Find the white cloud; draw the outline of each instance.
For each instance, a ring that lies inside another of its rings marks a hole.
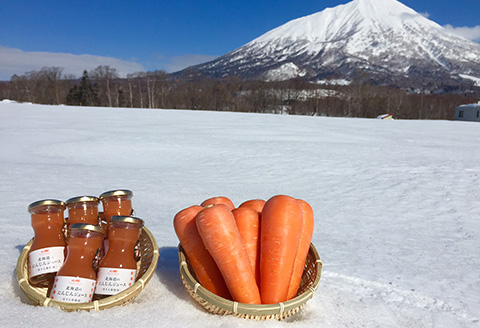
[[[422,13],[419,14],[425,17],[425,18],[429,18],[430,17],[430,13],[426,12]]]
[[[213,60],[219,56],[200,55],[196,54],[191,54],[189,55],[184,55],[171,57],[168,62],[163,65],[166,71],[170,73],[172,72],[176,72],[185,68],[195,65],[207,62]]]
[[[66,53],[36,52],[29,52],[18,49],[0,46],[0,80],[9,80],[12,75],[16,74],[20,75],[33,70],[39,70],[44,66],[50,67],[55,66],[64,68],[63,74],[72,74],[80,78],[83,71],[93,69],[100,65],[109,65],[117,70],[121,76],[125,76],[126,74],[141,71],[145,71],[145,68],[140,64],[111,57],[105,57],[85,54],[83,55],[77,55]]]
[[[452,33],[465,38],[472,41],[479,42],[480,42],[480,25],[478,25],[474,27],[453,27],[453,26],[449,24],[444,26],[448,31]]]

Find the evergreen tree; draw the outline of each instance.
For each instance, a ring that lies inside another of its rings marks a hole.
[[[74,85],[69,91],[69,92],[66,97],[66,104],[68,105],[72,105],[77,106],[81,104],[80,98],[79,89],[77,85]]]
[[[117,107],[126,107],[126,100],[124,92],[120,87],[117,92]]]
[[[91,106],[99,106],[98,92],[95,83],[93,86],[90,80],[87,71],[88,70],[84,70],[82,78],[79,86],[76,85],[70,89],[69,93],[66,98],[66,102],[68,105]]]

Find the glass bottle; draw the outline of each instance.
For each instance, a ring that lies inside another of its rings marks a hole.
[[[99,197],[102,203],[103,207],[103,214],[107,224],[112,216],[132,216],[132,202],[133,192],[129,190],[114,190],[112,191],[104,192]]]
[[[116,294],[126,289],[134,284],[136,278],[137,268],[137,260],[135,254],[135,247],[139,238],[143,224],[143,220],[135,217],[125,216],[113,216],[110,221],[110,227],[108,231],[109,248],[99,267],[97,278],[97,284],[95,292],[96,298],[101,298]]]
[[[75,197],[67,200],[66,204],[68,212],[67,227],[67,240],[70,233],[70,225],[78,223],[81,223],[97,225],[99,224],[99,198],[94,196],[81,196],[79,197]]]
[[[31,203],[28,207],[28,211],[31,215],[31,222],[34,233],[34,238],[28,255],[29,281],[32,286],[39,287],[47,287],[52,283],[56,273],[64,263],[64,252],[66,244],[63,232],[65,204],[63,201],[52,199],[47,199]]]
[[[100,251],[101,244],[106,232],[101,226],[81,223],[71,224],[71,235],[67,247],[67,255],[65,262],[56,275],[50,297],[57,301],[73,303],[83,303],[92,301],[95,288],[97,275],[96,272],[96,265]]]
[[[81,196],[72,198],[66,201],[66,205],[68,210],[68,220],[70,224],[80,223],[84,223],[89,224],[98,225],[99,210],[98,207],[100,202],[98,197],[92,196]]]

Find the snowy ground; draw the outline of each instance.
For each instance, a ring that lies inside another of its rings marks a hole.
[[[96,108],[82,108],[9,103],[0,101],[0,184],[1,212],[0,247],[5,251],[0,258],[0,319],[3,327],[60,327],[208,327],[480,327],[480,124],[465,122],[356,119],[185,111]],[[178,242],[172,227],[173,215],[180,210],[212,196],[223,195],[230,197],[237,205],[250,198],[268,198],[276,194],[287,194],[310,201],[317,215],[313,240],[325,264],[318,291],[301,312],[286,322],[257,322],[208,314],[194,303],[184,289],[179,278],[176,246]],[[22,248],[33,235],[27,207],[31,202],[45,198],[67,199],[79,195],[95,195],[116,188],[131,188],[137,216],[143,218],[160,246],[160,258],[156,275],[132,304],[95,313],[67,313],[57,309],[31,306],[15,282],[15,265]]]

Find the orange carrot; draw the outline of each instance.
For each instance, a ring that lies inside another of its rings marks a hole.
[[[240,208],[246,207],[251,208],[255,210],[260,214],[261,214],[266,201],[262,199],[252,199],[254,200],[249,200],[242,203],[239,207]]]
[[[261,249],[260,262],[260,283],[261,299],[264,304],[270,304],[282,302],[287,300],[288,291],[303,224],[303,216],[301,207],[296,199],[289,196],[281,195],[277,195],[269,199],[266,203],[262,212],[261,229],[261,238],[260,245]]]
[[[213,197],[208,199],[201,203],[201,206],[204,207],[214,204],[224,204],[230,208],[230,210],[233,210],[235,207],[233,203],[229,198],[222,196],[216,196],[218,197]]]
[[[311,240],[313,235],[314,225],[314,215],[312,207],[305,200],[297,199],[302,209],[304,221],[302,232],[300,237],[298,249],[291,280],[290,282],[288,294],[288,299],[293,298],[296,294],[300,285],[301,279],[304,269],[306,260],[310,246]]]
[[[195,216],[204,208],[196,205],[187,208],[177,213],[174,218],[174,228],[176,233],[194,271],[201,285],[213,293],[224,298],[232,299],[222,275],[217,265],[205,247],[197,229]]]
[[[255,281],[255,277],[241,236],[236,224],[235,219],[229,207],[223,204],[219,204],[205,208],[197,214],[196,219],[197,228],[206,247],[214,259],[220,269],[234,301],[251,304],[260,304],[261,302],[259,291]]]
[[[255,275],[255,279],[258,286],[260,282],[259,271],[259,253],[260,221],[259,214],[256,210],[246,207],[234,209],[232,212],[235,218],[237,226],[243,241],[245,245],[252,268]]]

